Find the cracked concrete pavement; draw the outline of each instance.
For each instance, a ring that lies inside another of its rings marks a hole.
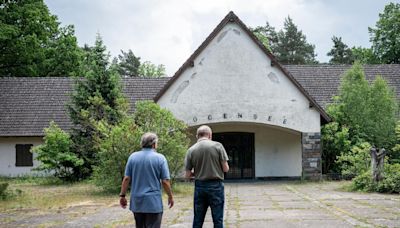
[[[361,193],[340,191],[340,186],[344,183],[340,182],[307,183],[274,181],[270,182],[225,183],[226,206],[224,219],[226,227],[356,227],[400,227],[400,194]],[[68,211],[46,212],[41,213],[36,211],[6,213],[0,214],[0,227],[134,227],[133,215],[127,210],[123,210],[116,203],[111,205],[81,205]],[[193,214],[192,207],[192,196],[176,196],[175,205],[172,209],[165,209],[163,219],[162,227],[191,227]],[[209,210],[203,227],[213,227]]]

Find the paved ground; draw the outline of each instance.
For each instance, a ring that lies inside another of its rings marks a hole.
[[[400,195],[367,193],[352,193],[341,191],[339,182],[312,183],[301,184],[293,182],[257,182],[253,183],[225,183],[226,200],[225,221],[226,227],[329,227],[400,227]],[[84,202],[66,210],[59,210],[52,213],[46,212],[41,213],[37,211],[17,211],[4,214],[0,214],[0,227],[134,227],[133,218],[130,212],[119,208],[117,204],[107,205],[98,205],[91,202]],[[175,199],[176,206],[171,209],[166,209],[164,213],[163,227],[191,227],[192,215],[192,196],[182,196]],[[209,212],[204,227],[212,227],[212,222]]]

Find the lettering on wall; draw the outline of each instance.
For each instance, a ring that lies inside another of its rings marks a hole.
[[[242,113],[237,113],[232,115],[228,115],[228,113],[223,113],[220,115],[216,115],[217,116],[216,119],[237,119],[235,120],[242,119],[251,119],[255,120],[259,119],[260,116],[257,113],[251,114],[247,116]],[[201,119],[210,121],[213,120],[215,115],[209,114],[210,115],[205,116],[205,118],[194,116],[192,120],[193,120],[194,123],[198,122],[199,118]],[[271,115],[261,115],[261,122],[263,119],[269,122],[272,122],[273,120],[273,116]],[[274,118],[278,121],[282,121],[281,123],[285,125],[288,123],[288,118],[287,120],[286,116],[281,116],[283,117]]]

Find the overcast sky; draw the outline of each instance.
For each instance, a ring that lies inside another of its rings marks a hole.
[[[282,28],[285,17],[290,16],[298,27],[306,36],[308,42],[316,46],[317,59],[321,62],[328,62],[329,58],[325,55],[332,47],[331,36],[340,36],[347,45],[354,46],[370,47],[368,27],[374,27],[380,13],[389,2],[399,2],[400,0],[393,1],[385,0],[201,0],[195,1],[181,0],[44,0],[52,13],[57,15],[62,25],[74,24],[78,41],[81,46],[86,43],[93,45],[97,31],[101,34],[106,45],[112,56],[117,56],[121,49],[125,51],[130,49],[143,60],[148,60],[156,64],[165,64],[168,76],[172,76],[226,15],[229,11],[233,11],[247,26],[253,27],[263,25],[267,21],[278,30]]]

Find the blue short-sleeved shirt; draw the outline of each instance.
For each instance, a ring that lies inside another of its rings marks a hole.
[[[163,208],[161,194],[161,184],[160,180],[170,179],[170,175],[166,158],[161,154],[152,149],[143,148],[142,150],[131,154],[127,162],[125,172],[125,176],[129,176],[131,179],[131,187],[130,210],[134,212],[149,213],[159,213],[163,212]]]

